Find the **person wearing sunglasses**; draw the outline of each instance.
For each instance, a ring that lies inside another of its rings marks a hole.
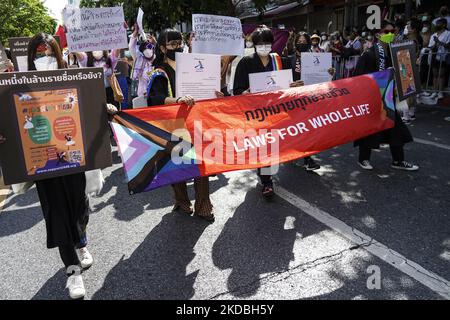
[[[391,166],[394,169],[412,171],[417,171],[419,167],[404,160],[404,144],[414,141],[408,128],[403,122],[400,115],[396,112],[395,115],[395,123],[394,128],[382,131],[377,133],[355,141],[354,145],[359,147],[359,156],[358,163],[364,170],[373,170],[370,159],[372,149],[379,149],[381,143],[385,143],[389,144],[392,157],[393,160]],[[392,63],[390,55],[389,44],[393,42],[395,37],[395,30],[394,25],[390,22],[384,21],[381,29],[377,37],[378,41],[374,45],[374,46],[363,53],[356,66],[354,76],[362,75],[377,72],[392,67]]]
[[[132,74],[132,97],[142,96],[146,95],[147,88],[149,80],[149,75],[153,68],[153,62],[155,58],[155,46],[156,42],[155,38],[151,36],[144,40],[138,45],[138,36],[140,31],[138,26],[139,25],[135,24],[133,33],[131,36],[129,44],[129,51],[131,55],[135,62]]]

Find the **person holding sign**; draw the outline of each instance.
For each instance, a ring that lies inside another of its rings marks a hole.
[[[381,143],[389,143],[393,161],[391,167],[395,169],[411,171],[417,171],[419,167],[404,160],[404,152],[403,148],[404,144],[414,141],[408,128],[403,122],[398,112],[395,112],[395,124],[394,128],[383,131],[358,140],[353,144],[359,147],[359,156],[358,163],[364,170],[374,170],[370,162],[371,149],[378,149]],[[389,45],[393,42],[395,37],[393,24],[389,22],[384,21],[380,32],[378,36],[378,42],[371,48],[365,52],[363,54],[357,63],[354,76],[366,74],[384,70],[392,66],[392,60],[390,54]]]
[[[85,291],[80,268],[89,268],[93,262],[92,256],[86,248],[87,244],[86,229],[89,219],[89,208],[88,199],[85,193],[86,179],[84,172],[71,175],[36,181],[36,186],[47,229],[47,248],[58,248],[68,276],[67,286],[71,298],[76,299],[84,297]],[[56,40],[50,35],[39,33],[30,40],[28,51],[28,70],[53,70],[66,68],[66,63],[63,58],[60,48]]]
[[[145,96],[148,85],[150,72],[153,70],[153,61],[155,58],[155,46],[156,40],[152,37],[149,39],[141,39],[141,42],[138,46],[138,36],[140,31],[138,25],[139,24],[135,24],[134,31],[130,38],[129,47],[129,51],[131,55],[135,62],[133,71],[132,80],[137,82],[137,92],[132,92],[132,96]]]
[[[253,55],[243,57],[239,62],[236,69],[233,88],[233,95],[250,94],[250,87],[249,74],[280,70],[285,69],[292,69],[289,59],[281,58],[277,53],[272,53],[272,46],[274,42],[274,37],[272,31],[266,26],[262,25],[253,32],[251,37],[255,48],[255,52]],[[261,169],[258,169],[258,175],[263,186],[262,193],[265,198],[270,198],[274,196],[274,189],[271,175],[265,175],[261,174]],[[303,81],[295,81],[289,86],[294,87],[303,86]]]
[[[176,97],[176,66],[175,57],[177,52],[182,54],[183,50],[183,42],[181,33],[174,29],[167,29],[162,32],[158,38],[156,49],[156,57],[154,63],[155,69],[151,74],[147,94],[147,101],[149,106],[155,106],[167,104],[176,104],[180,103],[188,105],[190,107],[194,107],[195,103],[195,99],[190,95]],[[212,212],[213,206],[210,200],[209,189],[209,177],[194,178],[195,198],[194,215],[213,223],[215,218]],[[175,203],[174,210],[180,210],[188,214],[192,214],[191,203],[187,191],[187,186],[186,182],[181,182],[172,185],[175,198]],[[216,97],[223,97],[222,92],[216,92]]]
[[[75,53],[77,57],[78,61],[80,67],[84,68],[89,67],[98,67],[103,68],[104,72],[104,81],[106,97],[107,103],[118,105],[117,104],[114,98],[114,92],[112,87],[110,83],[110,78],[112,77],[117,64],[120,53],[120,50],[114,49],[109,54],[107,50],[100,51],[86,52],[79,52]]]

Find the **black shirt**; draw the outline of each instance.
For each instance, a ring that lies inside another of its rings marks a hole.
[[[169,97],[168,84],[167,78],[163,76],[157,76],[153,81],[147,100],[149,106],[156,106],[165,104],[165,98]],[[156,67],[159,69],[163,69],[166,73],[169,79],[172,91],[173,97],[176,97],[176,81],[175,70],[171,66],[166,63],[161,64],[163,65]]]
[[[249,74],[254,73],[273,71],[272,61],[269,58],[269,63],[265,67],[256,53],[254,55],[248,56],[243,57],[237,65],[234,79],[233,92],[234,95],[241,95],[244,91],[248,90],[250,86],[249,81]],[[289,60],[285,58],[281,58],[282,62],[282,69],[292,69],[291,64]]]

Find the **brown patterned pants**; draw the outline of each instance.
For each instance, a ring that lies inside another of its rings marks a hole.
[[[213,207],[209,195],[209,177],[202,177],[194,179],[195,201],[194,209],[196,215],[203,216],[211,216]],[[188,195],[186,182],[180,182],[182,183],[173,184],[172,188],[174,192],[175,200],[175,209],[179,208],[186,212],[192,212],[191,206],[191,202]]]

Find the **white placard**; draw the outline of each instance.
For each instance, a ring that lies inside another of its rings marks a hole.
[[[194,34],[194,37],[192,41],[192,52],[195,53],[209,54],[226,55],[233,55],[242,56],[244,53],[244,41],[241,21],[237,18],[224,16],[197,14],[192,14],[192,26]]]
[[[301,53],[301,80],[303,80],[305,85],[317,84],[331,81],[332,77],[329,73],[329,70],[332,66],[332,53]]]
[[[17,56],[16,58],[18,66],[18,71],[22,72],[27,71],[28,71],[28,56]]]
[[[290,84],[293,82],[292,69],[287,69],[285,70],[274,71],[255,73],[249,74],[250,92],[255,93],[271,91],[282,90],[290,88]]]
[[[124,23],[124,13],[122,7],[90,8],[80,8],[66,7],[63,11],[63,17],[67,32],[67,39],[69,51],[74,52],[80,52],[95,51],[128,48],[127,32]]]
[[[176,92],[178,97],[189,95],[193,97],[197,100],[211,99],[216,98],[215,92],[220,90],[221,73],[220,56],[218,55],[180,53],[176,53]]]
[[[140,8],[139,7],[137,19],[137,23],[139,28],[139,32],[140,32],[142,38],[146,39],[145,30],[144,32],[143,23],[143,19],[144,13],[142,9]]]

